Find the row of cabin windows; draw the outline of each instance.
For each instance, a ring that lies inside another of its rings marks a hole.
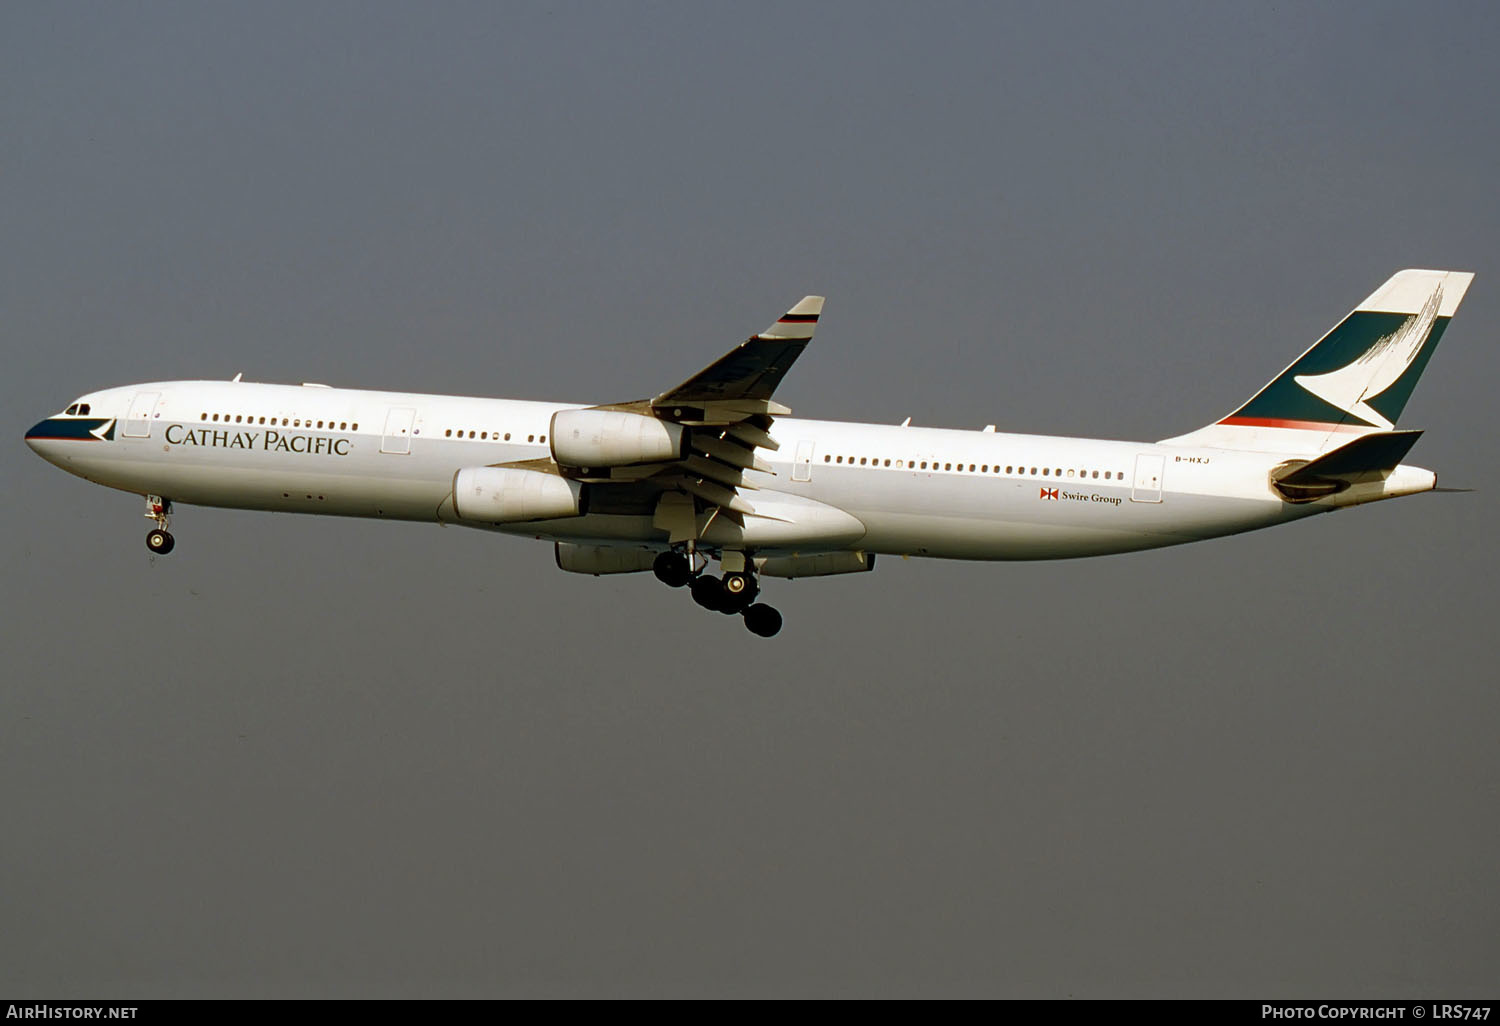
[[[446,429],[444,437],[452,437],[485,440],[508,441],[512,440],[512,433],[506,431],[503,435],[499,432],[480,431],[470,430],[466,433],[464,429]],[[525,440],[529,443],[546,443],[546,435],[528,434]]]
[[[91,407],[88,403],[70,405],[64,412],[65,415],[73,416],[71,415],[85,416],[89,415]]]
[[[357,431],[359,427],[358,423],[328,421],[297,418],[284,418],[279,418],[279,426],[287,426],[324,429],[341,431]],[[261,416],[257,419],[255,415],[242,415],[216,414],[200,413],[200,421],[225,422],[278,426],[278,418]]]
[[[357,422],[321,420],[282,417],[279,421],[280,426],[300,427],[344,431],[357,431],[359,426]],[[200,413],[200,421],[255,424],[277,426],[278,418],[261,416]],[[468,430],[467,438],[489,439],[510,441],[513,435],[509,433]],[[74,405],[64,412],[68,414],[87,415],[88,404]],[[532,443],[546,443],[546,435],[528,434],[526,440]],[[465,430],[447,429],[444,437],[465,437]]]
[[[968,464],[958,463],[917,460],[905,461],[898,459],[894,461],[895,469],[929,469],[936,470],[1001,474],[1063,477],[1065,472],[1062,468],[1030,467],[1010,465]],[[893,467],[892,459],[860,457],[857,461],[858,466]],[[1099,479],[1102,473],[1097,470],[1076,471],[1070,468],[1065,471],[1068,478]],[[856,458],[824,454],[824,463],[856,465]],[[1103,480],[1125,479],[1123,472],[1102,471]]]

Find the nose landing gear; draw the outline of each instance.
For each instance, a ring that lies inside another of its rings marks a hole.
[[[171,501],[155,495],[145,496],[147,508],[145,517],[153,521],[158,526],[147,533],[146,542],[148,550],[154,554],[163,555],[170,553],[175,546],[175,539],[167,530],[169,516],[172,511]]]

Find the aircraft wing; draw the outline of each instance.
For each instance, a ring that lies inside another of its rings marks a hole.
[[[784,414],[791,411],[770,401],[773,391],[812,338],[825,299],[808,295],[763,332],[752,337],[691,378],[651,399],[651,406],[658,416],[680,422],[734,422],[758,414]]]
[[[806,296],[760,334],[751,337],[694,376],[650,400],[598,407],[646,415],[680,426],[685,433],[684,456],[672,462],[612,473],[613,480],[629,477],[677,494],[678,506],[686,502],[688,510],[674,515],[674,519],[719,511],[730,514],[731,519],[758,514],[745,494],[759,489],[744,479],[748,471],[772,472],[769,465],[754,454],[757,447],[775,451],[780,447],[769,433],[774,416],[790,414],[790,409],[773,401],[773,392],[812,337],[825,300],[819,296]],[[673,525],[672,536],[680,536],[687,528]],[[661,508],[675,505],[669,500]]]

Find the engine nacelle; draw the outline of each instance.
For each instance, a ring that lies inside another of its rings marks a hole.
[[[804,556],[772,557],[754,560],[758,570],[765,576],[789,579],[871,571],[875,563],[875,554],[855,551],[842,551],[824,554]]]
[[[560,466],[598,468],[675,461],[685,456],[684,431],[681,425],[663,421],[653,417],[613,410],[577,409],[559,411],[551,418],[550,445],[553,457]]]
[[[578,544],[559,542],[554,545],[557,566],[564,571],[594,575],[642,572],[652,569],[657,552],[645,549],[620,546]]]
[[[454,511],[460,519],[488,523],[509,523],[580,516],[586,512],[586,494],[582,483],[539,471],[500,467],[472,467],[462,469],[455,475],[453,489]]]

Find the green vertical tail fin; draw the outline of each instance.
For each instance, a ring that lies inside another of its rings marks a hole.
[[[1197,445],[1256,451],[1318,453],[1334,448],[1363,433],[1392,430],[1473,277],[1471,272],[1410,269],[1399,271],[1273,380],[1227,417],[1190,434],[1165,440],[1165,444]]]

